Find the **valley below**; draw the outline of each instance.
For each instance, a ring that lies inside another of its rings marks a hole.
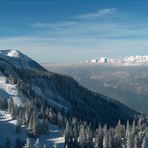
[[[82,63],[77,63],[73,64],[44,64],[43,66],[52,71],[70,76],[74,78],[82,85],[93,91],[106,95],[109,97],[113,98],[129,107],[134,109],[142,113],[148,114],[148,66],[138,65],[140,66],[127,66],[108,64],[102,64]]]

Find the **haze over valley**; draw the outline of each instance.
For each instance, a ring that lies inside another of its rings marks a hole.
[[[118,61],[118,63],[107,63],[106,64],[107,60],[101,60],[105,62],[106,63],[92,62],[93,61],[71,64],[46,64],[43,66],[52,71],[64,74],[71,76],[76,79],[79,83],[91,90],[108,96],[115,99],[120,102],[134,109],[144,113],[148,114],[148,107],[147,109],[148,103],[148,62],[144,62],[142,61],[137,63],[129,62],[123,63]]]

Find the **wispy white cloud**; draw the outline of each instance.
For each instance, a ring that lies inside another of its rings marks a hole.
[[[77,20],[73,21],[67,21],[56,23],[45,23],[47,24],[41,23],[37,24],[34,26],[32,26],[36,28],[34,29],[42,29],[40,36],[41,36],[44,38],[46,37],[51,39],[52,38],[59,40],[62,39],[69,41],[69,39],[74,40],[80,38],[81,40],[84,39],[95,39],[99,40],[103,38],[104,39],[117,39],[119,40],[127,38],[130,39],[134,38],[135,39],[141,39],[147,37],[148,37],[147,30],[148,32],[148,27],[142,27],[138,25],[134,25],[129,23],[125,24],[126,23],[118,22],[113,20],[103,21],[102,22],[98,21],[85,21],[80,22]]]
[[[103,16],[105,20],[106,18],[104,17],[108,16],[110,17],[111,15],[116,14],[117,14],[118,10],[114,8],[108,8],[104,9],[101,9],[95,12],[87,14],[83,14],[78,16],[72,17],[74,18],[70,18],[73,20],[67,21],[53,23],[43,22],[37,22],[32,24],[31,26],[34,28],[45,29],[50,29],[48,28],[54,29],[58,29],[56,30],[63,28],[74,27],[82,24],[83,23],[87,24],[87,19],[91,19],[100,18],[98,17],[103,18]]]
[[[57,28],[57,29],[61,27],[66,27],[74,25],[78,24],[77,23],[77,21],[64,21],[64,22],[50,23],[38,22],[31,25],[33,28],[39,28],[43,29],[52,28]]]
[[[117,13],[119,11],[117,9],[113,8],[107,8],[105,9],[101,9],[93,13],[85,14],[78,16],[79,18],[92,19],[100,17],[109,16]]]

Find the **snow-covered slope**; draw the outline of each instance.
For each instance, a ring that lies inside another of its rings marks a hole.
[[[109,64],[115,64],[127,66],[134,65],[148,65],[148,56],[140,56],[136,55],[138,56],[132,56],[120,59],[116,59],[104,57],[100,57],[95,59],[88,60],[85,62],[90,63],[95,63],[106,64],[104,63]]]
[[[32,75],[32,72],[36,72],[38,73],[43,72],[47,72],[47,70],[42,67],[37,63],[30,58],[20,52],[16,50],[1,50],[0,53],[0,97],[7,99],[11,98],[10,97],[10,95],[13,99],[15,104],[19,105],[23,105],[23,104],[25,101],[25,97],[22,92],[23,90],[20,91],[20,88],[17,86],[19,85],[18,82],[10,82],[15,80],[16,79],[21,79],[22,76],[25,77],[24,73],[28,70]],[[57,94],[55,96],[55,93],[50,89],[43,90],[43,89],[39,83],[37,83],[35,82],[39,80],[35,80],[37,79],[31,78],[34,79],[31,84],[31,82],[31,80],[29,81],[27,85],[30,83],[30,86],[32,90],[33,90],[35,94],[43,99],[48,99],[49,103],[59,108],[65,108],[65,110],[69,110],[68,109],[67,105],[70,106],[65,100],[64,98]],[[38,81],[42,81],[42,85],[47,85],[46,82],[47,81],[40,80]],[[29,77],[28,78],[27,76],[26,81],[28,81]],[[21,74],[20,71],[21,69],[21,73],[23,71],[25,72]],[[10,80],[10,79],[14,79],[14,80]],[[55,101],[55,99],[57,100],[59,101]],[[48,72],[51,74],[53,73]]]
[[[12,148],[13,147],[15,147],[15,141],[19,136],[20,140],[21,140],[25,142],[27,138],[27,128],[24,126],[22,126],[22,132],[19,134],[16,133],[16,127],[17,121],[12,119],[11,115],[6,111],[4,111],[0,110],[0,146],[5,143],[6,138],[7,136],[10,140]],[[49,147],[53,147],[56,144],[58,148],[63,148],[64,146],[64,140],[63,133],[63,129],[59,129],[58,126],[51,124],[49,124],[49,130],[47,135],[43,135],[43,136],[39,138],[40,147],[43,147],[44,144]],[[34,146],[36,139],[32,138],[28,138],[30,139],[30,146],[33,147],[35,147]]]
[[[23,94],[21,93],[17,87],[17,84],[11,84],[8,82],[6,82],[6,76],[4,76],[0,71],[0,97],[4,98],[5,99],[9,99],[10,97],[10,95],[13,99],[15,104],[19,105],[17,106],[23,105],[24,98],[25,98]]]

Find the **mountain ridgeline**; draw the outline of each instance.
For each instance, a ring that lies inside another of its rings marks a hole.
[[[128,120],[133,120],[134,116],[138,114],[137,112],[129,108],[114,100],[100,94],[92,92],[87,89],[83,87],[76,81],[72,78],[67,76],[58,74],[48,71],[41,66],[30,58],[18,51],[14,50],[2,50],[0,53],[0,75],[6,77],[6,83],[16,85],[17,90],[24,96],[22,100],[22,106],[24,106],[26,100],[35,100],[37,107],[40,106],[40,102],[46,106],[49,106],[60,112],[69,118],[76,117],[80,121],[84,121],[92,123],[94,125],[101,123],[102,125],[107,124],[112,126],[116,125],[119,119],[124,123]],[[13,96],[14,95],[10,95],[13,99],[14,103],[18,104]]]

